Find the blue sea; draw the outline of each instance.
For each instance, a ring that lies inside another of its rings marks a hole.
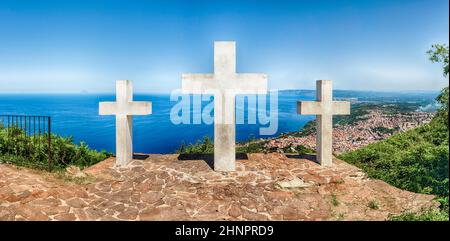
[[[99,150],[115,151],[115,116],[99,116],[98,111],[98,102],[103,101],[115,101],[115,94],[0,94],[0,115],[49,115],[52,119],[52,132],[64,136],[72,136],[75,142],[85,141],[91,148]],[[153,101],[153,114],[145,116],[135,116],[133,120],[133,135],[134,151],[142,153],[173,153],[183,143],[193,143],[205,136],[213,137],[214,124],[173,124],[170,118],[171,108],[179,102],[169,100],[171,95],[155,94],[134,94],[134,101]],[[243,141],[252,138],[266,138],[276,136],[282,133],[300,130],[308,121],[313,120],[315,116],[301,116],[296,113],[296,104],[298,100],[315,100],[315,90],[289,90],[278,92],[278,130],[270,136],[260,136],[259,128],[269,125],[249,124],[236,124],[236,141]],[[417,102],[425,107],[433,104],[438,92],[385,92],[351,91],[334,91],[334,96],[338,98],[354,98],[354,100],[371,102],[375,101],[392,102]],[[246,101],[243,106],[239,105],[237,109],[248,108]],[[202,102],[202,106],[206,106],[210,102]],[[267,102],[267,116],[270,110]],[[246,121],[249,116],[245,115]]]

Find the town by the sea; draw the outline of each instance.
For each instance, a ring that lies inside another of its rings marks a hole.
[[[0,115],[28,115],[51,116],[52,133],[64,136],[72,136],[76,143],[84,140],[90,147],[98,150],[115,151],[115,116],[100,116],[98,109],[100,101],[115,101],[114,93],[108,94],[83,94],[0,94]],[[213,137],[214,124],[174,124],[170,117],[172,108],[179,102],[171,99],[169,94],[135,94],[134,101],[151,101],[153,106],[153,114],[144,116],[133,116],[133,127],[134,151],[140,153],[173,153],[183,144],[194,143],[206,136]],[[288,132],[299,131],[308,121],[313,120],[316,116],[305,116],[297,114],[297,101],[304,100],[315,100],[315,90],[284,90],[278,91],[277,116],[277,131],[268,135],[260,135],[260,128],[269,126],[270,122],[264,125],[260,124],[257,117],[256,124],[248,124],[248,112],[254,111],[254,106],[248,106],[248,100],[244,98],[243,102],[237,101],[236,111],[243,110],[245,123],[236,125],[236,141],[243,141],[253,138],[269,138]],[[342,99],[357,103],[367,102],[383,104],[396,103],[412,104],[417,107],[417,111],[432,111],[436,108],[435,99],[440,92],[434,91],[393,92],[353,91],[335,90],[334,95],[335,99]],[[266,114],[268,119],[271,114],[270,95],[266,95]],[[211,103],[212,100],[202,102],[202,108]],[[191,121],[193,117],[192,108],[189,108]]]

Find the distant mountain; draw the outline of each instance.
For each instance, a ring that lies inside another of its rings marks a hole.
[[[366,91],[344,90],[334,90],[333,94],[335,98],[344,99],[349,99],[353,100],[356,99],[361,102],[400,102],[423,103],[424,106],[430,104],[434,103],[436,98],[440,92],[438,91],[372,91]],[[278,94],[289,95],[295,95],[305,97],[314,97],[317,91],[313,90],[302,90],[291,89],[287,90],[280,90]]]

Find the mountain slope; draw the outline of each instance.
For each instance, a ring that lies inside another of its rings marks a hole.
[[[441,203],[441,212],[434,212],[433,217],[429,218],[430,212],[426,212],[422,218],[416,215],[406,214],[402,217],[406,219],[422,220],[420,219],[444,219],[448,220],[448,203],[449,191],[448,187],[449,169],[449,136],[447,124],[448,122],[448,114],[443,109],[430,123],[406,132],[397,134],[385,140],[375,143],[369,145],[360,149],[340,155],[339,158],[357,166],[363,169],[370,177],[383,180],[392,185],[402,189],[419,193],[434,194],[438,196]]]

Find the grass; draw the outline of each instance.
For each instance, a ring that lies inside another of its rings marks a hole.
[[[338,221],[344,220],[345,216],[345,214],[340,212],[331,211],[331,216],[337,220]]]
[[[73,183],[81,185],[93,183],[96,181],[95,177],[90,175],[86,175],[81,177],[72,176],[68,175],[63,171],[58,171],[54,173],[54,177],[64,182]]]
[[[336,207],[339,206],[340,203],[339,202],[335,194],[333,192],[331,195],[331,201],[332,205]]]
[[[429,210],[422,210],[421,212],[417,213],[411,212],[407,212],[400,215],[395,216],[391,216],[387,219],[390,221],[447,221],[449,220],[448,216],[448,212],[441,210],[431,209],[427,209]]]
[[[213,154],[214,150],[214,144],[212,140],[206,135],[202,140],[199,140],[195,143],[187,144],[183,143],[176,151],[176,153],[181,154]],[[268,153],[277,152],[276,148],[272,149],[265,147],[269,140],[257,140],[253,139],[246,142],[241,142],[236,145],[236,153]],[[301,145],[297,146],[287,146],[282,149],[284,153],[295,153],[300,155],[307,154],[311,154],[315,153],[315,150],[314,150]]]
[[[368,204],[368,206],[370,209],[377,210],[379,209],[379,205],[377,201],[373,200],[371,200]]]

